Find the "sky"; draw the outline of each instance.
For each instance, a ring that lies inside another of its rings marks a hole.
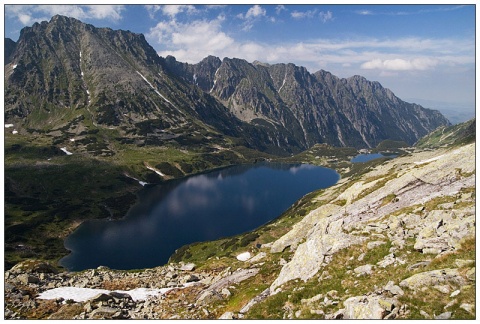
[[[401,99],[411,102],[449,103],[474,109],[475,95],[475,5],[467,0],[466,5],[447,4],[409,5],[342,5],[312,4],[294,5],[241,4],[233,5],[161,5],[155,4],[137,5],[121,4],[109,5],[22,5],[13,3],[4,6],[4,35],[17,42],[21,28],[49,19],[56,14],[70,16],[95,26],[122,29],[144,34],[147,40],[160,56],[174,55],[181,62],[196,63],[209,55],[233,58],[241,58],[251,62],[256,60],[267,63],[292,63],[305,67],[312,73],[322,69],[342,78],[361,75],[372,81],[377,81],[394,92]]]

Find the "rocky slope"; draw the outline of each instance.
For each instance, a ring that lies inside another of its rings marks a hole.
[[[173,262],[166,266],[138,271],[114,271],[103,267],[79,273],[57,272],[45,263],[32,261],[19,264],[5,274],[5,318],[277,318],[412,319],[448,319],[475,318],[475,143],[425,150],[420,149],[372,167],[366,172],[343,179],[334,186],[307,197],[283,216],[254,232],[249,244],[238,247],[226,255],[197,258],[197,264]],[[187,251],[200,253],[213,245],[223,250],[226,240],[210,243],[199,243]],[[84,292],[67,293],[65,287],[101,289],[80,300],[70,296],[84,296]],[[303,215],[293,226],[286,223],[298,214]],[[184,259],[197,257],[185,252]]]
[[[175,57],[166,57],[166,64],[172,72],[183,77],[185,81],[196,85],[222,102],[238,118],[257,126],[276,130],[280,133],[287,134],[284,140],[306,148],[318,143],[326,143],[337,146],[374,147],[385,139],[402,140],[411,144],[437,127],[450,124],[439,112],[423,108],[419,105],[406,103],[398,98],[389,90],[384,88],[377,82],[371,82],[360,76],[356,76],[346,79],[341,79],[324,70],[311,74],[303,67],[299,67],[292,64],[276,64],[272,65],[255,62],[251,64],[244,60],[226,58],[222,60],[211,56],[194,65],[176,62]]]

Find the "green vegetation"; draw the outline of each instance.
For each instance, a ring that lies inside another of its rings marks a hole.
[[[455,125],[448,127],[441,127],[429,134],[419,140],[415,145],[416,147],[421,148],[431,148],[453,146],[459,146],[471,143],[475,141],[475,136],[476,120],[475,118],[466,122]]]
[[[376,148],[371,151],[374,152],[387,152],[400,154],[404,152],[402,149],[404,148],[408,148],[410,145],[403,141],[385,140],[378,144]]]
[[[367,264],[374,265],[390,253],[391,242],[367,250],[367,242],[352,248],[345,249],[333,255],[332,261],[316,275],[304,283],[297,279],[289,282],[282,286],[282,291],[253,306],[247,315],[247,319],[282,319],[286,310],[290,307],[293,313],[301,311],[300,319],[322,319],[323,315],[311,313],[309,309],[315,309],[315,305],[323,301],[325,296],[334,301],[338,295],[343,301],[352,296],[360,296],[385,286],[390,280],[395,279],[400,281],[418,272],[447,268],[455,268],[455,259],[475,259],[475,237],[470,237],[465,240],[458,251],[433,260],[429,265],[421,269],[408,270],[408,266],[429,259],[429,255],[425,255],[413,250],[414,240],[408,240],[405,247],[395,252],[395,256],[406,262],[375,269],[371,275],[357,276],[351,271],[357,267]],[[421,294],[404,288],[405,295],[400,297],[400,301],[411,306],[407,319],[425,319],[420,313],[420,309],[426,311],[431,315],[445,312],[445,307],[451,300],[448,294],[442,294],[432,287],[427,287]],[[474,285],[461,287],[450,281],[453,290],[461,288],[461,294],[456,297],[456,301],[448,310],[453,312],[453,319],[473,319],[474,316],[458,307],[463,303],[475,304],[475,290]],[[326,313],[333,313],[343,307],[342,302],[333,303],[329,306],[317,306]],[[320,295],[324,296],[319,301],[307,306],[301,301]],[[358,261],[359,254],[364,254],[363,261]]]

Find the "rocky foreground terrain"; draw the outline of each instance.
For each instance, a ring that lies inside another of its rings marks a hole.
[[[225,257],[212,256],[197,264],[181,262],[150,269],[127,271],[112,270],[104,267],[78,272],[59,272],[49,264],[38,261],[26,261],[18,264],[5,273],[5,318],[93,319],[106,318],[121,319],[286,318],[352,319],[475,319],[475,143],[466,145],[432,150],[419,150],[383,163],[363,174],[342,179],[334,186],[320,192],[311,201],[313,208],[284,235],[269,240],[263,237]],[[272,229],[281,219],[269,224]]]

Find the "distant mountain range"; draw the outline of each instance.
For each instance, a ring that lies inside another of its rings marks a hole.
[[[360,76],[342,79],[322,70],[311,74],[303,67],[292,64],[267,64],[239,59],[208,57],[196,64],[181,63],[171,56],[162,59],[141,35],[127,31],[98,28],[64,16],[55,16],[48,22],[37,23],[22,30],[17,43],[5,38],[5,122],[14,124],[19,132],[50,132],[75,127],[88,131],[99,127],[115,129],[123,142],[158,145],[175,141],[183,145],[197,145],[221,138],[229,138],[240,144],[266,152],[284,154],[303,150],[317,143],[326,143],[334,146],[373,147],[385,139],[403,141],[413,144],[420,138],[440,126],[446,126],[450,123],[440,112],[402,101],[389,90]],[[62,138],[57,138],[57,143],[61,144]]]

